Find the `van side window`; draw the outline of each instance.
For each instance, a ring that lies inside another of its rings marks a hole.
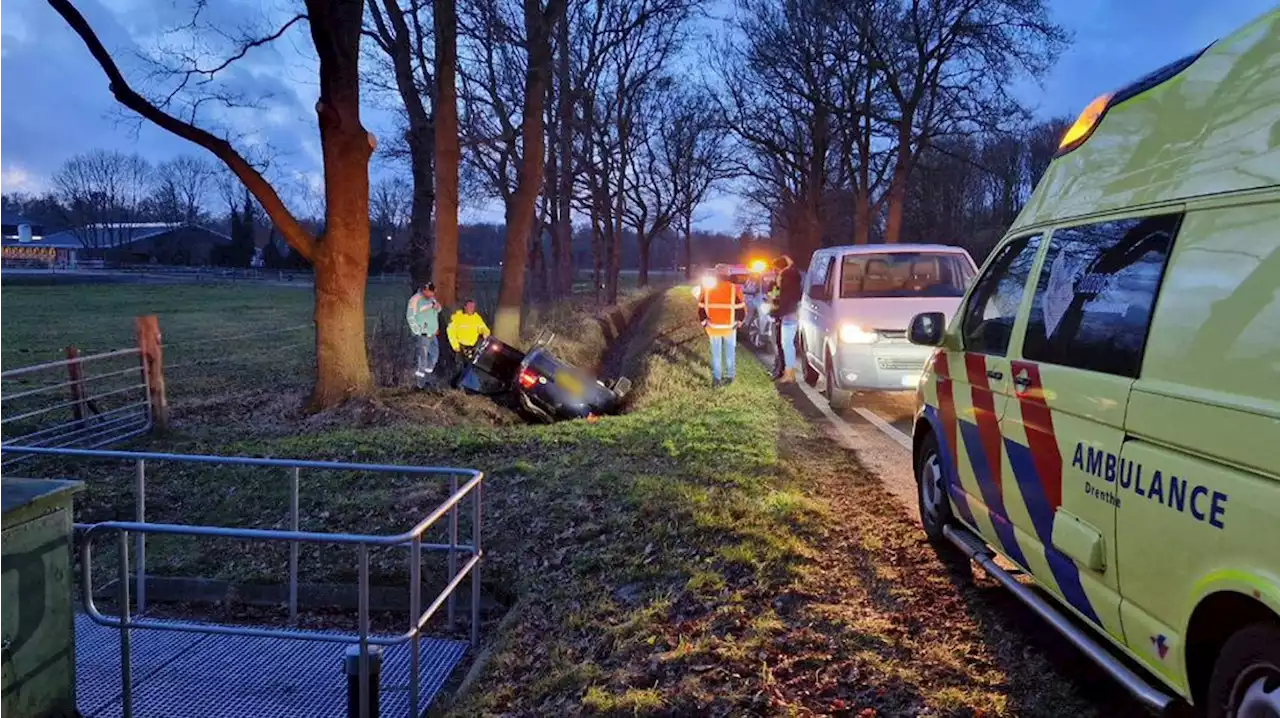
[[[806,296],[815,299],[823,297],[823,287],[828,284],[829,271],[832,263],[832,257],[828,255],[821,255],[813,260],[807,275]]]
[[[966,351],[999,356],[1006,355],[1019,306],[1039,247],[1041,235],[1015,239],[1001,247],[987,270],[977,281],[965,309],[961,329]]]
[[[1033,300],[1023,351],[1027,359],[1136,379],[1140,368],[1155,301],[1181,214],[1109,221],[1054,231]]]

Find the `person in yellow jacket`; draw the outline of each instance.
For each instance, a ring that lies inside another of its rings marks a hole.
[[[478,343],[491,333],[483,318],[476,310],[476,304],[474,300],[467,300],[464,304],[464,308],[455,312],[450,319],[447,331],[447,337],[454,352],[464,352],[469,358]]]
[[[736,348],[737,328],[746,319],[746,306],[741,286],[731,282],[727,266],[717,267],[717,275],[705,281],[698,302],[699,318],[708,335],[710,346],[713,387],[731,384],[734,380],[736,368]]]

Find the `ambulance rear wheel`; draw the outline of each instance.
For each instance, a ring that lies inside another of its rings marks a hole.
[[[943,534],[943,527],[954,522],[951,506],[946,491],[942,460],[936,436],[930,432],[924,438],[916,455],[915,471],[918,488],[918,501],[921,521],[927,537],[936,546],[950,546],[949,542]]]
[[[1206,703],[1206,718],[1280,718],[1280,625],[1262,623],[1249,626],[1237,632],[1228,640],[1218,657],[1210,680]]]

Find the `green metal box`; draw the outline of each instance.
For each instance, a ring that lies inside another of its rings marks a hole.
[[[83,488],[82,482],[7,478],[0,481],[3,592],[0,596],[3,638],[2,714],[6,717],[47,718],[76,716],[72,561],[72,496]]]

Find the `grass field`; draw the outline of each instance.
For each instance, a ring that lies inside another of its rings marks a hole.
[[[617,328],[580,313],[540,312],[533,323],[558,328],[576,362],[599,360],[636,380],[634,400],[626,415],[536,427],[477,412],[475,397],[384,392],[380,403],[438,403],[421,421],[367,421],[351,411],[287,423],[284,431],[265,431],[243,414],[232,414],[221,429],[184,432],[143,446],[167,450],[475,467],[486,471],[484,591],[489,658],[458,702],[436,708],[451,715],[614,715],[1095,716],[1091,673],[1069,680],[1081,666],[1054,656],[1053,642],[1024,634],[1027,613],[991,583],[956,574],[937,561],[918,530],[852,455],[832,445],[779,394],[759,364],[743,356],[736,385],[713,391],[690,295],[678,291],[622,309],[633,321],[609,347]],[[283,528],[288,504],[283,474],[207,469],[159,465],[151,469],[150,519]],[[430,510],[445,492],[438,483],[316,472],[303,478],[303,529],[397,533]],[[176,539],[148,544],[149,565],[157,573],[279,582],[286,566],[284,552],[233,542],[186,543]],[[104,300],[123,322],[144,306],[168,306],[174,333],[223,320],[207,314],[214,305],[260,314],[284,326],[306,310],[309,293],[250,295],[234,292]],[[76,465],[90,487],[80,499],[79,521],[131,516],[128,466]],[[352,554],[323,546],[303,551],[303,582],[352,581]],[[407,578],[401,553],[374,554],[374,583],[404,587]],[[48,327],[15,326],[4,313],[6,362],[12,336],[43,337],[53,352],[61,339]],[[265,374],[238,363],[226,381],[279,381],[273,363]]]

